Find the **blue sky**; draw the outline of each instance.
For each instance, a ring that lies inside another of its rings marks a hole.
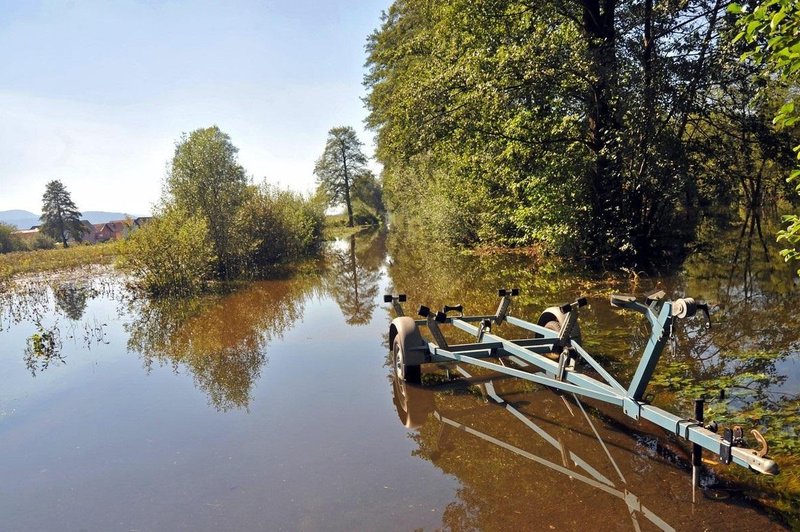
[[[180,133],[215,124],[230,135],[239,152],[240,162],[256,181],[266,180],[276,185],[310,192],[314,187],[313,164],[323,149],[328,128],[350,124],[357,129],[368,154],[372,154],[372,134],[363,129],[362,81],[366,36],[379,25],[381,11],[388,8],[390,0],[284,1],[175,1],[169,0],[85,1],[49,1],[3,0],[0,9],[0,211],[16,208],[39,212],[46,181],[60,178],[80,209],[121,211],[144,215],[159,197],[166,167]]]

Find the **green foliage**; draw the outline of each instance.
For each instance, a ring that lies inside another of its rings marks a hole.
[[[244,169],[237,162],[238,149],[233,145],[229,137],[216,126],[207,128],[195,130],[188,135],[184,134],[177,145],[165,186],[165,204],[174,206],[182,212],[191,213],[203,220],[213,247],[216,271],[223,278],[235,277],[242,269],[235,223],[236,214],[246,197],[247,180]]]
[[[794,0],[763,0],[752,5],[752,10],[746,13],[740,4],[732,4],[729,8],[729,12],[740,15],[738,23],[741,29],[735,40],[744,39],[752,47],[742,55],[742,59],[752,61],[763,66],[767,76],[776,75],[794,86],[794,90],[788,92],[782,106],[776,111],[774,123],[785,128],[795,127],[800,119],[800,96],[796,89],[800,76],[800,5]],[[791,246],[782,253],[787,261],[800,258],[798,247],[800,240],[800,218],[796,215],[787,215],[784,220],[788,225],[785,230],[779,232],[778,239]],[[800,193],[800,169],[796,169],[789,175],[788,182],[794,182],[796,190]],[[800,158],[800,144],[794,148]]]
[[[289,191],[282,191],[264,184],[261,188],[251,187],[248,192],[248,197],[237,214],[236,222],[237,232],[243,239],[246,251],[245,258],[252,274],[257,272],[260,267],[288,263],[303,258],[316,251],[321,243],[324,224],[324,203],[317,201],[311,201],[296,193]]]
[[[322,154],[315,164],[314,173],[317,177],[319,186],[324,190],[328,197],[331,205],[346,204],[348,216],[348,226],[353,227],[353,211],[352,207],[353,189],[357,180],[367,178],[364,174],[368,172],[365,166],[367,160],[361,149],[363,145],[357,137],[355,130],[351,127],[335,127],[329,130],[325,148]]]
[[[0,222],[0,253],[6,253],[19,250],[24,249],[24,246],[20,239],[12,233],[16,230],[16,227]]]
[[[153,217],[150,222],[132,234],[120,244],[120,266],[133,274],[138,284],[149,293],[155,295],[177,295],[182,296],[195,294],[203,290],[208,282],[212,278],[217,259],[206,220],[198,215],[192,215],[178,207],[170,207],[158,215]]]
[[[681,259],[698,221],[699,205],[720,201],[712,186],[730,191],[735,203],[748,192],[728,176],[723,187],[716,187],[720,169],[701,164],[711,136],[724,134],[725,123],[705,120],[713,113],[741,121],[752,113],[724,94],[730,88],[748,87],[753,80],[717,35],[728,27],[723,3],[709,0],[686,2],[538,2],[534,5],[516,0],[492,2],[396,0],[368,41],[368,125],[377,131],[377,157],[384,166],[383,176],[387,207],[409,223],[426,228],[430,237],[461,245],[484,244],[520,246],[538,244],[562,256],[579,259],[594,266],[657,265]],[[727,136],[728,147],[735,153],[744,153],[742,136]]]
[[[43,199],[40,231],[67,246],[69,237],[80,242],[84,234],[85,229],[80,220],[81,214],[72,200],[69,193],[61,182],[56,179],[47,183]]]
[[[355,200],[369,210],[376,220],[385,213],[386,209],[383,200],[382,185],[372,172],[367,170],[356,176],[353,184],[352,195]]]
[[[353,216],[354,225],[359,226],[369,225],[370,226],[375,226],[380,224],[380,220],[374,212],[360,204],[356,204]]]
[[[134,231],[123,245],[121,266],[131,272],[140,286],[153,295],[192,295],[204,290],[215,281],[258,276],[276,265],[283,265],[307,256],[317,251],[322,240],[325,203],[321,197],[308,199],[296,193],[278,190],[265,185],[259,187],[248,185],[243,168],[236,161],[237,148],[232,144],[229,137],[214,126],[184,135],[178,144],[165,185],[165,193],[161,210],[144,228]]]
[[[47,235],[40,232],[29,242],[29,248],[32,250],[43,250],[54,249],[56,242],[52,238]]]

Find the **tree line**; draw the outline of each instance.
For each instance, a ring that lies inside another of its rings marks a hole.
[[[759,61],[739,61],[748,44],[735,40],[738,16],[721,0],[658,2],[651,0],[492,1],[442,0],[395,0],[369,39],[366,77],[368,123],[377,133],[377,157],[384,166],[385,201],[398,218],[438,239],[457,244],[537,245],[559,256],[581,260],[591,266],[653,266],[682,260],[702,220],[731,221],[742,208],[759,211],[783,200],[797,201],[785,179],[793,165],[791,147],[798,137],[795,127],[777,127],[771,120],[791,95],[792,86],[776,76],[766,76]],[[760,216],[755,216],[752,230],[761,231]]]

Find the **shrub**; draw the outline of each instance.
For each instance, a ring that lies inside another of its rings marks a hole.
[[[24,245],[17,235],[12,234],[16,229],[15,227],[5,223],[0,222],[0,253],[6,253],[19,250],[24,249]]]
[[[284,264],[307,256],[317,251],[321,241],[324,222],[324,205],[290,191],[282,191],[266,185],[259,188],[251,187],[246,201],[239,211],[236,223],[240,237],[243,241],[240,247],[245,253],[242,263],[246,270],[241,273],[252,274],[261,270],[266,266]]]
[[[48,235],[41,233],[39,233],[29,242],[28,247],[32,250],[37,250],[54,249],[56,245],[56,241]]]
[[[155,217],[144,227],[132,233],[120,246],[120,266],[134,275],[139,285],[148,292],[154,295],[191,295],[202,291],[213,277],[214,268],[216,261],[206,222],[197,216],[193,216],[180,209],[171,207]]]

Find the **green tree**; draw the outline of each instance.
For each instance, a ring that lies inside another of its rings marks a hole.
[[[157,296],[190,296],[201,292],[212,277],[216,259],[206,219],[173,206],[169,206],[160,212],[142,228],[131,233],[129,237],[120,243],[120,265],[134,276],[142,290]]]
[[[252,186],[248,188],[248,198],[238,211],[236,222],[237,230],[243,238],[250,273],[257,274],[264,268],[299,260],[317,251],[321,242],[324,225],[324,205],[307,199],[300,194],[287,190],[280,190],[264,183],[261,187]]]
[[[13,234],[16,229],[15,227],[0,221],[0,253],[6,253],[23,249],[25,247],[17,236]]]
[[[365,206],[373,211],[376,216],[380,216],[385,213],[385,206],[383,200],[381,183],[370,170],[366,170],[355,178],[352,188],[352,195]]]
[[[316,163],[314,171],[319,183],[326,191],[332,204],[338,205],[344,202],[348,213],[348,226],[353,227],[352,188],[356,179],[366,172],[366,157],[361,150],[362,145],[352,127],[335,127],[329,130],[326,145],[323,153]]]
[[[208,231],[217,262],[216,267],[217,274],[223,278],[230,278],[236,275],[242,267],[241,246],[234,222],[238,210],[245,200],[248,181],[244,169],[238,164],[237,157],[238,150],[232,143],[229,136],[221,131],[216,125],[183,135],[176,146],[170,170],[167,177],[165,191],[165,203],[174,206],[182,212],[191,213],[200,219]]]
[[[700,144],[692,143],[698,121],[714,111],[728,111],[717,105],[728,81],[722,74],[736,62],[719,35],[728,26],[724,0],[690,0],[683,2],[656,2],[652,0],[498,1],[494,2],[395,0],[368,41],[367,84],[368,125],[377,131],[377,159],[384,165],[383,182],[387,206],[392,212],[451,222],[425,224],[429,231],[459,244],[540,245],[563,256],[577,258],[596,267],[626,265],[655,266],[681,258],[694,234],[701,199],[695,183],[713,170],[692,163]],[[737,71],[739,83],[749,81]]]
[[[752,9],[745,13],[741,5],[733,3],[729,8],[730,12],[741,15],[739,21],[742,31],[737,35],[736,40],[744,38],[753,47],[742,56],[763,66],[768,77],[774,75],[794,86],[794,90],[789,91],[785,101],[776,114],[774,122],[782,127],[789,128],[797,125],[800,120],[800,93],[796,90],[800,79],[800,6],[795,0],[763,0],[749,4]],[[788,225],[786,229],[779,232],[777,240],[785,242],[790,246],[782,252],[787,261],[800,258],[800,215],[785,215],[784,220]],[[795,183],[796,191],[800,192],[800,168],[794,170],[789,176],[788,181]],[[800,159],[800,144],[794,149]]]
[[[81,214],[72,200],[69,193],[59,180],[54,180],[47,183],[45,192],[43,196],[42,214],[40,218],[42,224],[40,228],[41,232],[61,242],[64,246],[68,248],[68,237],[81,242],[85,229],[80,220]]]

